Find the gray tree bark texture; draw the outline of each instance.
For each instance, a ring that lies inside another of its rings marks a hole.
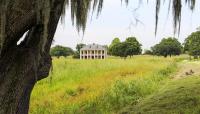
[[[47,28],[47,37],[45,42],[44,39],[44,21],[38,22],[37,18],[37,12],[34,4],[36,0],[13,0],[8,4],[8,8],[6,12],[5,41],[4,39],[3,45],[1,49],[0,60],[0,114],[28,114],[30,97],[33,88],[37,81],[47,77],[49,73],[50,68],[52,64],[51,59],[49,52],[52,42],[62,10],[63,10],[64,0],[50,0],[50,13]],[[23,42],[19,45],[16,44],[27,30],[28,32]]]

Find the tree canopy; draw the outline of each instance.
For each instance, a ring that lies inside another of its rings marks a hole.
[[[76,47],[76,51],[80,52],[80,49],[84,47],[85,45],[86,47],[86,44],[80,43],[81,44],[77,44]]]
[[[74,52],[71,48],[58,45],[56,46],[52,48],[51,48],[50,52],[51,56],[60,57],[61,56],[66,57],[70,55],[73,55],[74,53]]]
[[[81,43],[76,45],[76,50],[73,56],[73,58],[78,59],[80,58],[80,49],[84,47],[85,46],[87,45],[85,44]]]
[[[142,52],[141,46],[143,46],[137,41],[136,37],[128,37],[125,42],[127,43],[127,47],[126,52],[127,50],[127,55],[130,56],[141,54]]]
[[[115,37],[117,38],[114,38],[109,46],[108,50],[108,54],[112,54],[112,52],[113,46],[121,42],[119,38]]]
[[[170,38],[166,38],[162,39],[160,43],[155,45],[155,46],[152,47],[153,54],[156,55],[160,55],[165,57],[175,55],[180,55],[182,52],[182,46],[180,42],[175,38],[169,37]]]
[[[153,55],[153,54],[152,50],[144,50],[144,55]]]
[[[127,41],[121,42],[120,42],[119,38],[116,38],[114,39],[109,47],[110,52],[109,54],[116,56],[118,56],[126,58],[128,56],[132,57],[130,56],[141,54],[142,50],[141,48],[141,44],[139,43],[135,37],[129,37],[125,40]]]
[[[191,55],[195,57],[196,58],[198,58],[200,55],[200,31],[195,31],[197,32],[194,32],[186,38],[184,45],[184,51],[189,53]]]

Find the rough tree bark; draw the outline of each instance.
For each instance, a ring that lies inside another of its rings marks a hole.
[[[36,10],[37,10],[34,6],[35,0],[12,0],[8,7],[6,14],[5,41],[4,40],[0,57],[0,114],[27,114],[29,109],[29,103],[31,92],[36,82],[48,76],[49,71],[51,66],[51,58],[49,54],[50,48],[57,25],[60,18],[64,3],[64,0],[50,0],[50,14],[47,29],[47,37],[44,41],[44,22],[42,21],[38,23]],[[28,32],[23,42],[19,45],[16,44],[22,36],[27,30]]]

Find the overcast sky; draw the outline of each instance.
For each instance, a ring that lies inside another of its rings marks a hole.
[[[102,12],[97,19],[95,15],[89,16],[86,30],[84,36],[80,33],[77,32],[76,27],[72,26],[70,12],[68,9],[67,12],[64,25],[59,23],[55,36],[55,41],[53,45],[61,45],[70,47],[74,49],[77,43],[83,43],[88,44],[95,43],[105,45],[109,45],[114,37],[119,37],[121,41],[124,41],[127,37],[131,36],[135,36],[143,46],[143,49],[148,49],[152,46],[160,41],[164,37],[174,36],[173,31],[172,18],[171,11],[168,16],[168,3],[162,4],[160,13],[159,18],[159,24],[156,38],[154,33],[155,31],[155,0],[149,0],[148,4],[145,0],[143,0],[142,4],[138,5],[140,0],[130,0],[130,4],[127,8],[126,5],[121,4],[121,0],[104,0],[104,6]],[[179,38],[179,41],[183,42],[186,37],[192,32],[195,31],[198,26],[200,26],[200,1],[196,1],[197,3],[195,11],[191,12],[187,6],[183,6],[182,17],[181,30]],[[136,18],[140,21],[137,25],[136,23]],[[136,11],[135,9],[139,6],[139,7]],[[177,34],[175,37],[178,37]]]

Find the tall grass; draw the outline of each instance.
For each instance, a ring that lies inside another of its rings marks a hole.
[[[103,60],[78,60],[68,59],[62,58],[53,60],[53,70],[51,74],[48,78],[41,81],[37,84],[32,93],[31,100],[30,113],[35,114],[47,114],[64,113],[79,114],[77,113],[93,114],[112,113],[117,111],[128,104],[132,103],[136,103],[140,101],[143,97],[150,94],[158,89],[160,84],[175,70],[174,59],[172,58],[168,58],[145,56],[137,56],[133,58],[125,60],[115,58]]]
[[[134,105],[138,103],[145,97],[155,92],[163,85],[170,75],[172,73],[176,70],[176,65],[175,63],[170,65],[166,68],[152,74],[137,78],[128,82],[123,80],[119,80],[115,82],[115,83],[111,88],[107,89],[105,93],[103,95],[99,96],[94,100],[93,101],[84,103],[79,106],[81,107],[76,107],[76,108],[73,113],[76,114],[102,114],[109,113],[107,114],[117,113],[124,107],[131,105]]]

